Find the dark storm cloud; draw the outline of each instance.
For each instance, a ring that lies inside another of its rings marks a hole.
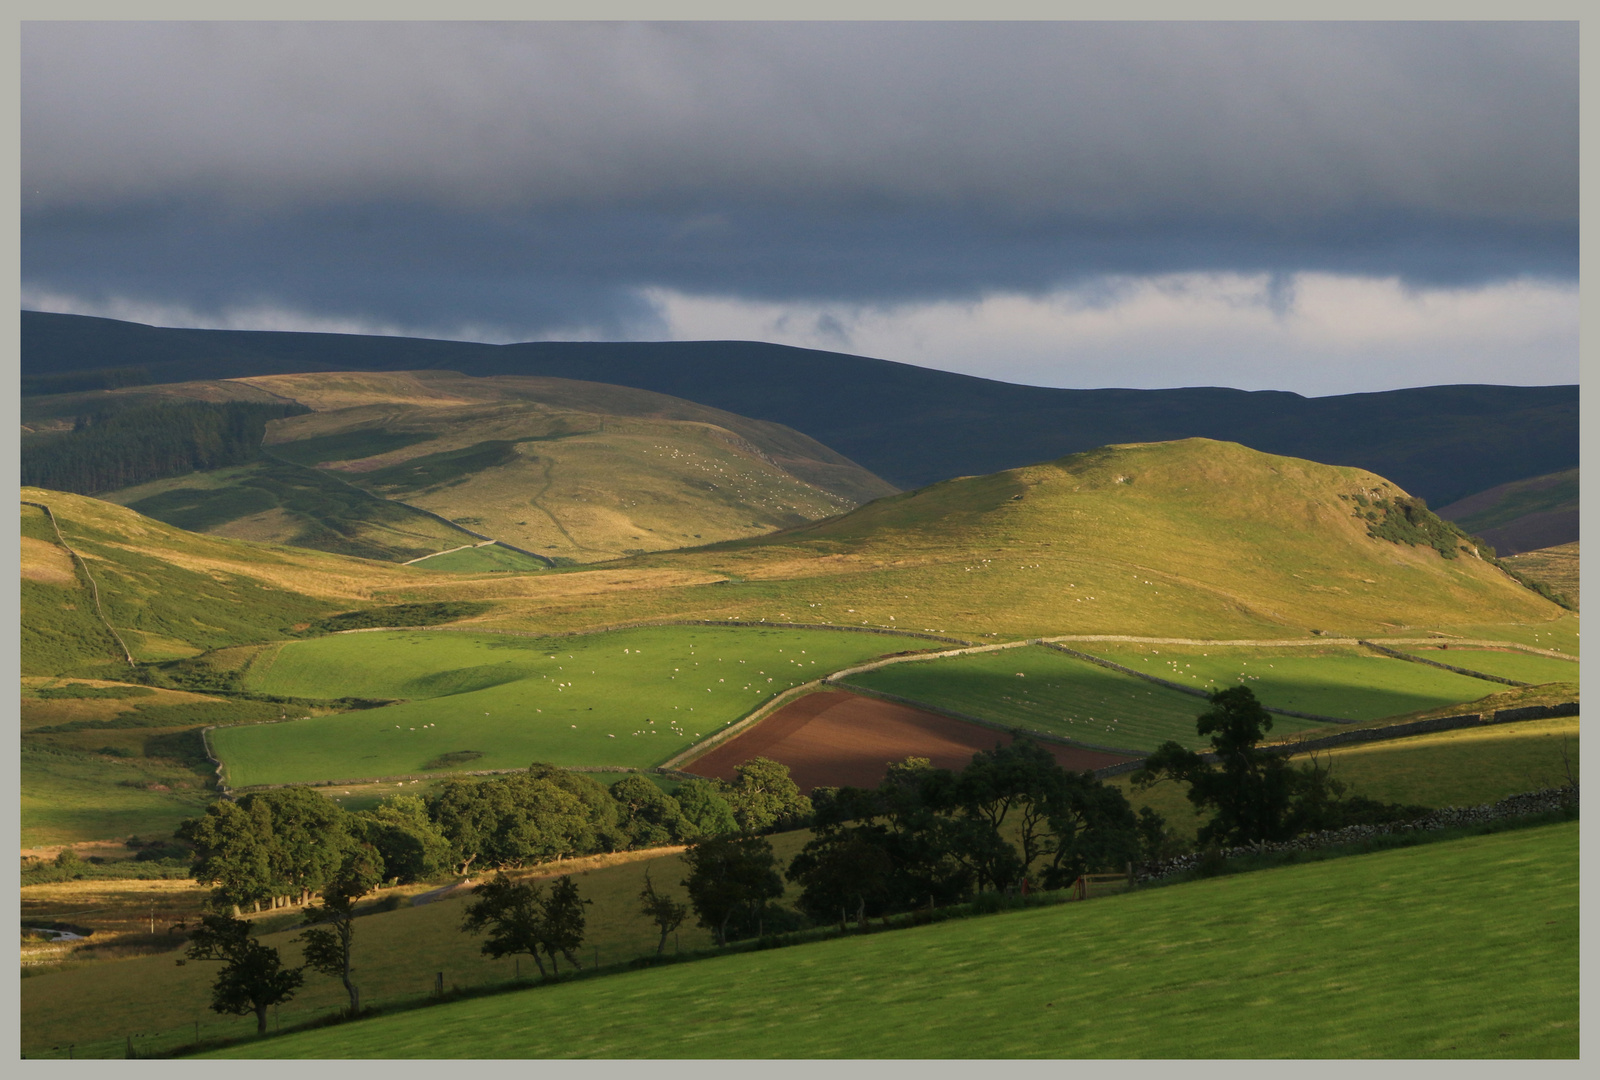
[[[471,320],[512,335],[581,328],[617,333],[649,327],[636,290],[651,287],[756,298],[898,302],[1045,289],[1107,273],[1334,270],[1440,284],[1577,273],[1577,33],[1570,24],[27,24],[23,39],[24,285],[38,290],[181,300],[199,309],[265,302],[314,311],[362,311],[419,327]]]

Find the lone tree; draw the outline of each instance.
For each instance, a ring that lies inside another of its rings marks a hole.
[[[1140,788],[1148,788],[1167,776],[1189,784],[1188,799],[1200,810],[1210,809],[1214,815],[1196,836],[1200,843],[1244,844],[1285,839],[1294,832],[1290,812],[1298,778],[1285,757],[1260,750],[1257,744],[1272,725],[1272,719],[1247,686],[1236,686],[1211,694],[1212,708],[1197,718],[1197,734],[1208,736],[1219,761],[1214,765],[1174,741],[1165,742],[1150,756],[1133,779]]]
[[[570,874],[558,879],[547,898],[542,884],[514,882],[501,873],[473,891],[478,899],[468,906],[462,930],[489,934],[480,951],[495,958],[526,953],[533,958],[543,979],[558,975],[556,953],[564,955],[576,970],[582,968],[575,951],[581,946],[586,922],[582,908],[591,901],[580,899]],[[541,953],[551,958],[551,969],[547,973]]]
[[[265,946],[252,939],[248,922],[225,915],[202,915],[200,926],[192,933],[187,950],[189,959],[224,962],[224,966],[212,988],[212,1009],[220,1014],[242,1015],[254,1011],[258,1021],[258,1035],[267,1031],[267,1010],[270,1006],[290,1000],[303,981],[301,969],[284,969],[277,949]]]
[[[729,925],[736,915],[759,913],[769,901],[783,895],[784,889],[770,844],[761,837],[725,837],[707,839],[687,849],[683,857],[690,867],[690,875],[681,883],[688,888],[691,903],[701,926],[713,931],[718,945],[727,945]]]
[[[360,1014],[359,990],[351,980],[351,955],[353,940],[355,902],[374,888],[383,878],[383,862],[375,850],[368,845],[350,857],[322,893],[322,903],[308,908],[305,919],[310,926],[296,939],[302,942],[306,966],[323,975],[340,979],[350,997],[349,1015],[353,1018]]]
[[[647,867],[645,877],[645,886],[639,895],[642,913],[656,924],[660,932],[657,955],[661,955],[668,936],[681,925],[690,909],[667,894],[657,892],[654,888],[650,873]]]

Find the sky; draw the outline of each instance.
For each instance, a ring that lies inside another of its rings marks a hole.
[[[396,334],[484,341],[748,339],[830,349],[1022,383],[1069,387],[1231,386],[1324,395],[1447,383],[1569,384],[1578,380],[1578,40],[1576,23],[330,23],[32,22],[22,27],[22,307],[178,326]]]

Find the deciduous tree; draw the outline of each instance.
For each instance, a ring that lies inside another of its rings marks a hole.
[[[212,988],[212,1010],[222,1014],[241,1015],[254,1011],[258,1021],[258,1034],[265,1034],[267,1028],[266,1013],[271,1006],[290,1000],[303,981],[302,971],[283,967],[278,950],[261,944],[250,937],[250,923],[229,916],[208,914],[201,916],[200,926],[192,932],[187,951],[189,959],[222,962],[224,966]]]
[[[686,850],[684,857],[690,868],[690,875],[683,880],[700,925],[712,931],[719,946],[727,944],[729,924],[736,915],[754,913],[783,894],[784,888],[770,844],[762,837],[724,837],[705,839]]]
[[[308,908],[306,915],[308,927],[300,936],[306,966],[324,975],[340,979],[349,997],[349,1016],[354,1017],[360,1014],[359,990],[352,981],[352,954],[356,900],[370,892],[382,880],[384,869],[381,857],[370,845],[364,845],[349,857],[331,882],[324,886],[321,904]]]
[[[659,930],[658,955],[662,954],[668,936],[680,926],[688,914],[689,908],[666,894],[655,891],[648,867],[645,874],[645,886],[639,895],[642,913],[654,922]]]

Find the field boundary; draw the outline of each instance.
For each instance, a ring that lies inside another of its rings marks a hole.
[[[1389,657],[1438,668],[1462,675],[1516,687],[1525,687],[1535,685],[1451,665],[1402,652],[1364,639],[1360,644]]]
[[[1391,740],[1435,732],[1504,724],[1537,719],[1551,719],[1579,715],[1579,702],[1566,702],[1548,706],[1526,706],[1500,710],[1490,713],[1470,713],[1412,721],[1383,727],[1350,730],[1327,735],[1261,745],[1261,750],[1280,755],[1289,755],[1354,744]],[[1137,770],[1142,764],[1143,758],[1137,762],[1124,763],[1096,770],[1096,777],[1106,778]],[[1218,761],[1218,755],[1208,752],[1200,755],[1202,760],[1213,762]]]
[[[920,632],[843,625],[739,620],[668,620],[634,622],[573,631],[543,632],[488,628],[456,624],[403,627],[368,627],[334,631],[330,635],[386,631],[396,632],[441,631],[546,638],[582,637],[632,629],[648,629],[679,626],[736,627],[824,630],[924,639],[970,646],[974,644],[963,639]]]
[[[1187,694],[1210,700],[1212,693],[1190,687],[1121,665],[1111,661],[1071,649],[1052,641],[1040,639],[1037,644],[1062,652],[1075,658],[1126,674]],[[1262,705],[1265,711],[1272,714],[1326,723],[1351,724],[1359,721],[1351,719],[1314,714]]]
[[[782,703],[805,693],[821,691],[827,680],[823,677],[788,689],[758,705],[743,717],[717,732],[680,752],[659,765],[655,769],[678,771],[678,765],[689,763],[749,728],[754,726]]]
[[[1203,639],[1122,635],[1060,635],[1041,639],[1046,641],[1109,642],[1144,644],[1167,644],[1193,646],[1238,647],[1309,647],[1321,645],[1367,645],[1365,639],[1321,636],[1308,639]],[[1417,645],[1448,643],[1468,646],[1512,649],[1539,655],[1576,662],[1578,658],[1556,650],[1543,649],[1511,641],[1437,636],[1424,638],[1387,638],[1388,644]]]
[[[138,667],[124,641],[116,631],[104,614],[99,596],[97,584],[89,570],[86,560],[66,543],[56,518],[48,505],[28,500],[20,500],[21,504],[41,509],[45,513],[51,524],[60,545],[81,567],[90,586],[97,616],[122,650],[129,667]]]

